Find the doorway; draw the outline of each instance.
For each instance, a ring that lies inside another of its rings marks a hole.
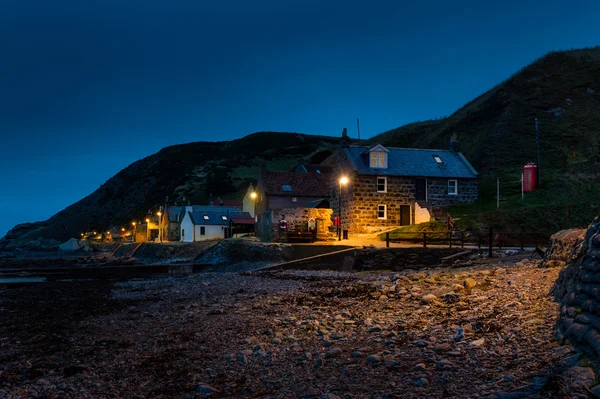
[[[410,212],[411,214],[411,209],[410,205],[400,205],[400,226],[410,225],[411,223]]]

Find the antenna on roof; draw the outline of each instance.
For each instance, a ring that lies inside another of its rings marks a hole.
[[[360,140],[360,129],[359,122],[359,118],[357,118],[357,124],[358,136],[358,140]]]

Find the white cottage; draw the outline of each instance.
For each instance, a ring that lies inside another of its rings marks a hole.
[[[191,242],[226,238],[231,234],[232,218],[246,218],[251,216],[249,214],[238,211],[234,211],[226,208],[220,209],[214,206],[211,210],[196,210],[186,212],[181,222],[181,232],[180,237],[182,242]]]

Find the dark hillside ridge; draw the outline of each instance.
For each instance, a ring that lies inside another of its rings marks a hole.
[[[241,199],[251,181],[254,185],[259,167],[264,164],[273,170],[288,170],[300,159],[309,160],[313,154],[329,153],[335,149],[339,139],[332,137],[292,133],[258,132],[234,141],[212,142],[196,142],[167,147],[154,154],[135,162],[118,173],[88,196],[59,212],[44,222],[22,224],[15,227],[0,241],[0,250],[11,250],[31,241],[40,239],[64,241],[71,237],[79,237],[81,232],[95,230],[102,231],[114,226],[129,226],[132,220],[142,220],[150,209],[156,212],[168,195],[171,202],[181,203],[184,197],[194,204],[208,203],[209,194],[226,198]]]

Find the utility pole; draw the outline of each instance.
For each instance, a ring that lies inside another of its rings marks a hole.
[[[535,118],[536,136],[537,157],[537,185],[539,186],[541,182],[540,177],[540,167],[541,169],[540,160],[540,153],[539,134],[538,123],[538,119],[537,117]]]

